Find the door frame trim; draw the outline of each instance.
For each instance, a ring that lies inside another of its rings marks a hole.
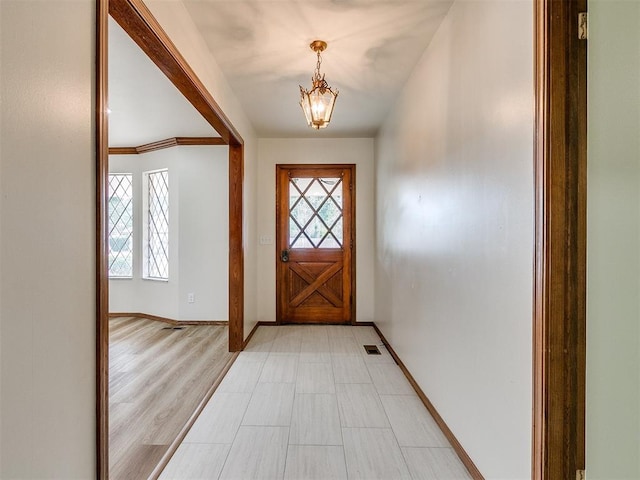
[[[108,132],[108,16],[112,16],[187,99],[215,129],[229,148],[229,348],[231,352],[242,351],[244,344],[244,264],[243,231],[244,143],[238,132],[146,6],[142,0],[96,0],[96,181],[96,454],[97,478],[107,479],[109,466],[108,429],[108,301],[107,230]]]
[[[351,210],[352,228],[351,241],[352,245],[351,252],[351,297],[350,301],[351,305],[351,325],[357,325],[356,316],[356,255],[357,247],[356,224],[356,194],[357,190],[356,173],[356,164],[275,164],[276,198],[276,202],[275,206],[276,210],[276,235],[274,255],[277,262],[279,258],[279,247],[278,243],[279,235],[278,221],[279,211],[278,205],[280,196],[279,187],[279,172],[283,169],[291,169],[295,168],[304,169],[349,169],[351,172]],[[276,291],[276,325],[282,325],[282,307],[280,301],[281,290],[278,275],[277,263],[276,263],[275,281]]]
[[[585,469],[586,302],[586,217],[587,113],[586,70],[587,42],[578,38],[578,13],[587,11],[587,0],[535,0],[535,233],[533,343],[533,385],[532,478],[536,480],[548,480],[576,478],[576,471]]]
[[[96,121],[96,220],[96,342],[95,346],[96,352],[96,473],[98,479],[108,480],[109,457],[108,442],[108,332],[108,248],[107,241],[108,229],[106,213],[108,205],[108,72],[108,0],[97,0],[96,9],[96,101],[95,109]]]

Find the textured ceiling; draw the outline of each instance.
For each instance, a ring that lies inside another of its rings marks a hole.
[[[259,135],[264,137],[337,136],[374,136],[398,94],[450,7],[453,1],[409,0],[281,0],[276,1],[254,0],[182,0]],[[308,48],[313,39],[322,39],[328,43],[321,70],[330,85],[340,91],[331,123],[326,130],[318,132],[307,127],[299,104],[299,84],[309,89],[316,60],[315,53]]]
[[[409,0],[251,0],[182,0],[198,29],[260,137],[370,137],[375,135],[401,89],[450,7],[453,1]],[[110,146],[132,146],[177,136],[218,136],[210,126],[114,21],[109,22],[109,97],[110,117],[109,134]],[[328,41],[321,69],[330,85],[340,91],[331,123],[325,130],[317,131],[307,127],[299,104],[299,84],[309,89],[317,57],[308,46],[314,38]]]

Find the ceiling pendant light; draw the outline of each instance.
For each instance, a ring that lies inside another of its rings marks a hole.
[[[301,99],[300,104],[304,112],[308,125],[315,129],[326,128],[330,122],[336,99],[339,92],[332,90],[327,83],[323,75],[320,74],[321,58],[321,54],[327,47],[327,43],[321,40],[315,40],[310,44],[310,48],[317,53],[317,64],[315,72],[312,78],[312,89],[309,91],[300,86]]]

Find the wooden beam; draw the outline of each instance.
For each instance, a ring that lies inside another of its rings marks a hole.
[[[242,145],[232,144],[229,148],[229,292],[229,345],[230,351],[241,351],[244,346],[243,332],[244,328],[244,261],[243,238],[243,200],[244,166],[244,154]]]
[[[535,198],[536,217],[534,319],[534,392],[532,472],[534,480],[574,479],[577,471],[585,468],[586,281],[586,41],[578,39],[578,13],[586,11],[586,0],[536,0],[536,93]]]

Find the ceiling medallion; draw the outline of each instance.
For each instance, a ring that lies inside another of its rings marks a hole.
[[[324,74],[320,75],[321,58],[321,54],[327,47],[327,43],[321,40],[315,40],[310,44],[310,48],[317,54],[317,63],[315,72],[312,78],[312,88],[309,92],[300,85],[300,91],[301,95],[300,104],[304,112],[308,125],[315,129],[326,128],[330,122],[338,92],[333,90],[327,83],[324,77]]]

